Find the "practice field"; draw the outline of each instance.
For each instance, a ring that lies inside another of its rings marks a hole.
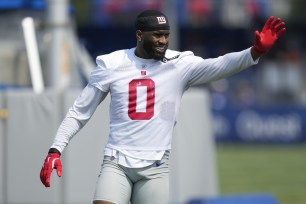
[[[244,193],[269,193],[275,196],[278,200],[280,204],[306,204],[306,145],[249,145],[241,144],[237,145],[229,144],[217,144],[217,162],[219,174],[219,188],[221,194]]]

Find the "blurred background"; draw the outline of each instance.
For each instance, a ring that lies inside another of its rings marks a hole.
[[[306,68],[306,1],[300,0],[122,0],[0,0],[0,134],[1,138],[0,183],[0,203],[31,203],[12,199],[10,192],[14,190],[14,186],[9,186],[8,181],[15,175],[8,176],[11,167],[18,167],[22,171],[23,166],[9,164],[8,159],[12,153],[8,146],[20,142],[20,135],[13,140],[9,137],[11,129],[20,126],[15,120],[10,120],[11,115],[23,120],[30,117],[24,109],[28,108],[32,110],[31,105],[24,105],[20,110],[12,109],[14,101],[18,100],[22,105],[27,103],[13,94],[25,91],[36,98],[43,93],[58,92],[61,98],[67,90],[78,92],[86,85],[90,73],[95,67],[95,57],[120,49],[135,47],[134,20],[138,13],[145,9],[157,9],[163,11],[169,18],[171,25],[171,35],[170,48],[183,51],[190,50],[196,55],[206,58],[218,57],[229,52],[238,51],[252,46],[254,38],[254,31],[261,28],[270,15],[282,18],[286,23],[287,31],[270,51],[260,59],[259,64],[231,77],[197,87],[197,90],[209,93],[209,104],[211,115],[218,187],[218,195],[260,193],[272,194],[281,204],[306,204],[306,148]],[[26,153],[30,149],[34,149],[42,143],[47,145],[39,147],[44,154],[48,149],[58,125],[58,121],[66,110],[62,106],[60,112],[52,123],[50,134],[45,142],[42,137],[37,143],[17,144],[24,151],[12,151],[16,157]],[[46,98],[47,103],[53,100],[52,95]],[[39,155],[38,160],[42,162],[45,155]],[[37,119],[32,118],[35,125]]]

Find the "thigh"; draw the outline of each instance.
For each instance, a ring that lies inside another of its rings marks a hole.
[[[139,170],[138,174],[143,178],[134,183],[131,203],[134,204],[168,204],[169,200],[169,154],[163,156],[162,160],[157,162],[150,166]]]
[[[133,193],[131,203],[134,204],[168,204],[169,200],[169,186],[168,177],[158,177],[160,178],[151,179],[141,180],[134,184],[133,191]]]
[[[102,166],[101,171],[96,184],[95,192],[94,196],[94,200],[102,200],[107,201],[118,204],[128,204],[130,200],[132,189],[132,184],[130,180],[128,179],[123,170],[115,161],[111,161],[109,157],[105,157]]]

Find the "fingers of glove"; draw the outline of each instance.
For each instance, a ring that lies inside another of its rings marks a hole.
[[[57,173],[57,174],[60,178],[62,175],[62,167],[61,160],[59,159],[55,161],[54,168],[56,169]]]
[[[271,28],[272,30],[276,30],[276,26],[278,25],[281,20],[280,18],[278,18],[274,19],[271,23]]]
[[[279,37],[286,31],[285,24],[286,23],[282,22],[280,23],[275,26],[275,27],[276,32],[275,30],[277,37]]]
[[[270,29],[272,21],[274,20],[274,16],[271,16],[266,22],[262,30],[263,31],[268,30],[266,29]]]
[[[43,184],[47,187],[50,187],[50,180],[53,169],[53,167],[54,159],[53,159],[49,157],[47,157],[45,161],[41,170],[41,180]]]
[[[44,182],[45,187],[50,187],[51,186],[50,183],[50,175],[48,178],[47,176]]]
[[[283,29],[278,30],[276,34],[278,38],[279,37],[286,31],[286,28],[281,28]]]
[[[52,168],[48,168],[48,167],[44,165],[41,170],[40,177],[41,181],[46,187],[50,187],[50,179],[52,171]]]
[[[44,174],[44,169],[43,166],[40,172],[40,179],[43,184],[44,184],[45,177]]]
[[[278,24],[274,26],[274,29],[277,31],[282,29],[283,27],[284,29],[285,23],[283,22],[279,23]]]
[[[261,38],[260,34],[258,30],[256,30],[255,33],[255,42],[259,42]]]

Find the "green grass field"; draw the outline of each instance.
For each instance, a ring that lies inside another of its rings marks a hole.
[[[220,194],[245,193],[270,193],[276,197],[280,204],[306,204],[306,145],[247,145],[217,144],[217,161],[219,177],[219,184]]]

